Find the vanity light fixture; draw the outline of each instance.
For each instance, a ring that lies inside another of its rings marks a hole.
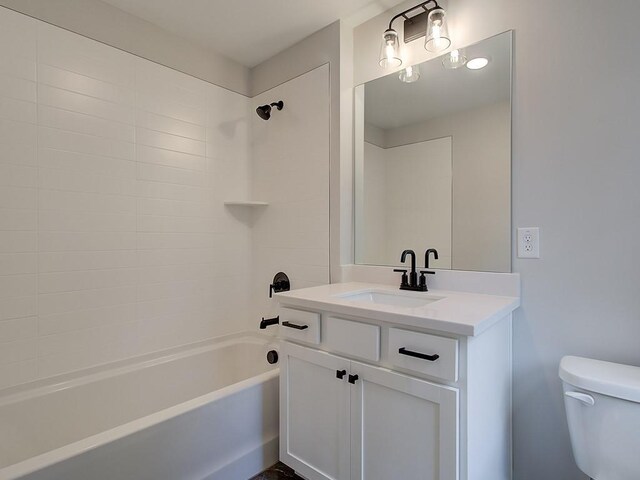
[[[414,66],[409,66],[399,72],[399,78],[403,83],[413,83],[420,79],[420,70],[418,65],[412,65]]]
[[[466,63],[466,67],[471,70],[478,70],[483,68],[487,66],[489,62],[489,59],[484,57],[477,57],[470,60]]]
[[[443,56],[442,63],[445,69],[455,69],[459,68],[463,66],[467,63],[467,58],[461,50],[456,49],[452,51],[447,55]]]
[[[400,44],[397,31],[393,27],[393,22],[400,18],[404,18],[404,44],[425,36],[425,50],[436,53],[446,50],[451,44],[446,21],[446,11],[440,7],[436,0],[428,0],[406,10],[394,16],[389,23],[388,28],[384,33],[380,53],[379,64],[384,68],[401,66],[402,62],[400,51]],[[412,17],[408,15],[419,10],[422,11]]]

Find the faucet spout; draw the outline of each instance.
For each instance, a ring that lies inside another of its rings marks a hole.
[[[417,283],[416,260],[416,255],[413,250],[407,249],[402,252],[401,257],[401,262],[404,263],[408,254],[411,258],[411,271],[409,275],[409,287],[416,287],[418,282]]]
[[[425,269],[430,269],[429,265],[430,255],[433,254],[433,258],[438,261],[439,257],[437,250],[433,248],[430,248],[426,250],[425,255]]]

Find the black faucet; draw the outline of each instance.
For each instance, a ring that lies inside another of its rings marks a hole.
[[[426,250],[425,255],[425,270],[421,270],[420,272],[419,287],[424,291],[428,291],[426,280],[426,275],[429,274],[433,275],[436,273],[433,271],[429,271],[429,261],[431,253],[436,261],[439,257],[436,249],[431,248]]]
[[[425,269],[430,269],[429,264],[430,254],[433,254],[435,260],[438,260],[439,258],[437,250],[433,248],[430,248],[426,250],[425,255]]]
[[[279,316],[277,316],[272,318],[266,319],[263,316],[259,327],[261,329],[265,329],[269,326],[279,324]]]
[[[401,290],[426,291],[426,282],[422,282],[422,276],[420,282],[418,282],[418,278],[416,270],[416,256],[414,250],[403,250],[401,257],[401,262],[405,263],[407,255],[411,256],[411,272],[407,277],[407,270],[401,269],[394,269],[395,272],[402,272],[402,281],[400,287]]]

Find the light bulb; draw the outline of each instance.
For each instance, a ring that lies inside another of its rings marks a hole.
[[[443,56],[442,61],[444,68],[449,69],[456,69],[463,66],[467,63],[467,57],[459,50],[457,49],[452,51],[447,55]]]
[[[407,83],[412,83],[417,81],[420,77],[420,73],[419,66],[415,65],[416,66],[409,66],[402,70],[399,74],[399,78],[402,82]]]
[[[444,10],[440,8],[436,8],[429,13],[428,17],[425,44],[425,49],[431,52],[439,52],[447,49],[451,44],[446,21],[446,14]]]
[[[397,67],[402,64],[402,60],[400,56],[400,48],[397,31],[389,29],[384,32],[381,48],[379,63],[383,68],[393,67]]]

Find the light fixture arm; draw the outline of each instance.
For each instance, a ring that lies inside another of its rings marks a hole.
[[[392,25],[394,21],[401,17],[402,17],[406,20],[410,20],[412,18],[407,16],[410,13],[418,9],[422,9],[428,13],[433,10],[441,8],[436,0],[428,0],[428,1],[421,3],[410,8],[404,11],[399,13],[392,18],[389,23],[388,30],[392,30]],[[433,5],[429,7],[430,4]]]

